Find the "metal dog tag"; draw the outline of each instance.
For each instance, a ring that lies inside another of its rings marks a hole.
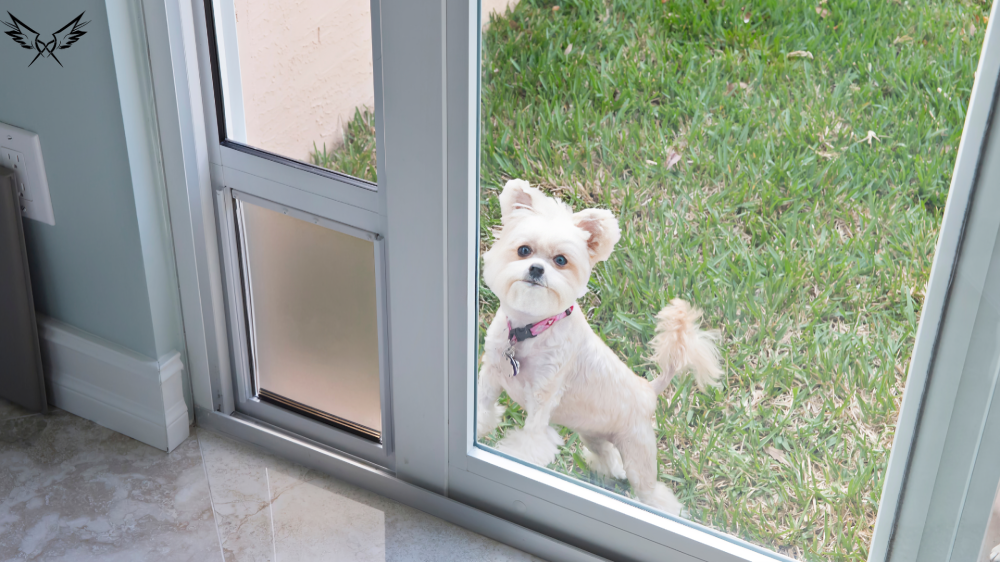
[[[509,345],[504,352],[504,355],[510,363],[512,368],[512,373],[508,376],[515,377],[519,372],[519,367],[520,369],[519,361],[515,359],[514,354],[514,349],[513,345]]]

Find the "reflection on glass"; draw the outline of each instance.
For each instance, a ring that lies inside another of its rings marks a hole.
[[[228,6],[232,9],[237,41],[229,43],[228,64],[239,66],[228,71],[239,76],[238,85],[226,93],[231,139],[280,155],[343,172],[372,182],[376,181],[371,11],[369,0],[304,0],[291,4],[277,0],[233,0]]]
[[[509,11],[497,9],[484,29],[482,56],[481,224],[480,351],[477,422],[480,443],[546,467],[799,559],[864,561],[940,222],[983,33],[986,5],[925,4],[905,12],[885,6],[796,1],[743,5],[711,0],[546,2],[523,0]],[[719,349],[718,386],[713,385],[711,342]],[[703,311],[697,333],[694,315],[674,298]]]
[[[259,397],[311,417],[377,440],[381,432],[381,416],[374,243],[249,203],[239,202],[243,234],[245,270],[249,285],[249,310],[252,338],[254,372]]]
[[[978,562],[1000,562],[1000,489],[998,491],[992,507],[989,521],[979,555]]]

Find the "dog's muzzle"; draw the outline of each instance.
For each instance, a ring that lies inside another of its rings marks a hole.
[[[529,267],[526,278],[522,281],[541,287],[546,287],[543,277],[544,275],[544,266],[537,264],[533,264]]]

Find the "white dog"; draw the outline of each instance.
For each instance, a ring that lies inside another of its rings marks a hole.
[[[652,383],[634,374],[593,331],[575,301],[585,294],[593,266],[608,258],[620,237],[619,225],[610,210],[590,209],[574,213],[565,203],[549,197],[522,180],[508,181],[499,197],[502,214],[502,232],[490,250],[483,254],[485,282],[500,300],[500,307],[487,333],[478,389],[477,433],[480,438],[494,431],[505,410],[496,402],[502,389],[528,413],[523,428],[509,431],[497,447],[500,451],[542,466],[552,463],[563,440],[550,422],[578,431],[586,447],[584,455],[593,471],[612,477],[627,478],[640,501],[673,514],[679,514],[683,508],[670,489],[658,481],[657,442],[654,426],[657,399],[677,372],[692,370],[699,386],[715,384],[721,372],[715,341],[719,334],[698,329],[701,312],[676,299],[658,314],[657,335],[650,345],[661,373]]]

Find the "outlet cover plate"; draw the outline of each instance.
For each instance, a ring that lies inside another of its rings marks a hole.
[[[39,138],[37,134],[0,122],[0,166],[15,170],[17,188],[23,217],[54,225],[54,218]]]

